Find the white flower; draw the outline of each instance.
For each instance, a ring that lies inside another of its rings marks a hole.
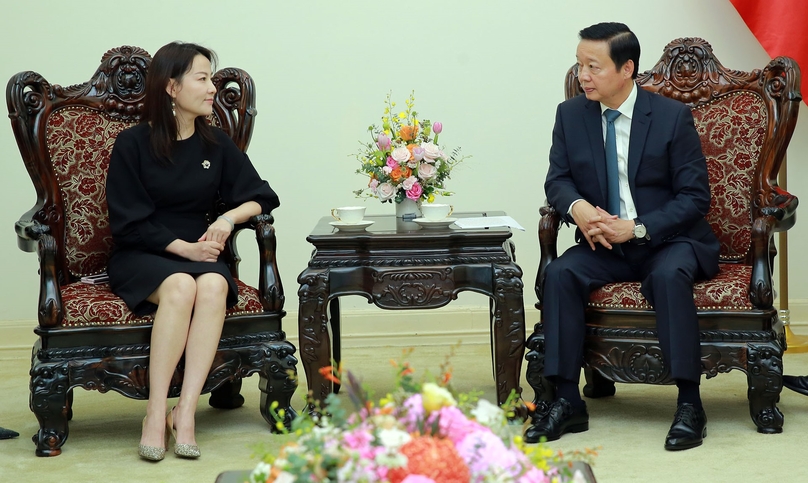
[[[445,155],[439,147],[433,143],[428,142],[421,145],[424,150],[424,159],[430,162],[440,158],[445,158]]]
[[[264,483],[268,478],[272,468],[270,465],[262,461],[258,463],[251,473],[249,477],[249,483]]]
[[[377,188],[377,195],[380,201],[384,202],[394,197],[396,193],[396,187],[388,182],[380,184]]]
[[[285,471],[282,471],[281,473],[277,475],[274,481],[274,483],[295,483],[297,480],[295,476]]]
[[[407,162],[410,158],[410,151],[405,147],[398,147],[392,151],[390,156],[399,164],[403,164]]]
[[[480,399],[477,404],[476,408],[471,411],[471,413],[480,424],[489,427],[496,427],[506,420],[503,410],[496,405],[484,399]]]
[[[433,179],[437,174],[437,170],[435,166],[431,164],[424,162],[426,163],[421,163],[418,169],[418,177],[424,180]]]
[[[383,446],[389,450],[396,450],[411,440],[411,437],[408,433],[398,429],[383,429],[377,432],[377,437]]]
[[[383,168],[382,166],[382,170],[385,174],[389,175],[393,170],[394,169],[388,166],[384,166]]]

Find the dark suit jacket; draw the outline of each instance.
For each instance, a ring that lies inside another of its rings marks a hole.
[[[671,242],[686,242],[692,245],[704,276],[710,278],[718,272],[718,242],[709,224],[704,218],[710,206],[710,191],[706,163],[690,109],[684,103],[638,89],[631,127],[628,160],[629,185],[638,215],[650,234],[652,247]],[[582,198],[595,206],[607,207],[606,165],[600,104],[581,95],[563,102],[558,106],[550,155],[550,166],[544,186],[548,201],[569,223],[574,221],[567,213],[572,202]],[[576,239],[582,243],[582,235],[576,231]]]

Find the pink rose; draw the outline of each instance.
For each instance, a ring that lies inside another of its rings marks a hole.
[[[427,163],[421,163],[418,169],[418,177],[424,180],[433,179],[437,174],[437,169],[434,165]]]
[[[387,158],[386,165],[392,169],[398,167],[398,163],[391,157],[389,155]]]
[[[406,196],[410,199],[414,200],[418,200],[423,192],[423,188],[420,184],[416,182],[412,186],[409,190],[406,191]]]

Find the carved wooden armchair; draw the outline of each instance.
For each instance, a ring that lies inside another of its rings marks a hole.
[[[776,406],[782,387],[782,355],[786,347],[784,329],[773,306],[772,268],[775,251],[773,234],[790,228],[795,222],[798,199],[777,186],[777,176],[796,123],[800,100],[800,75],[798,66],[791,58],[777,57],[761,70],[746,72],[725,69],[716,59],[708,42],[698,38],[683,38],[668,43],[660,60],[651,70],[639,75],[637,81],[642,88],[684,102],[691,107],[708,166],[712,198],[707,218],[721,243],[720,272],[714,279],[695,284],[694,291],[701,333],[702,369],[707,378],[736,369],[747,373],[750,414],[760,433],[781,433],[784,417]],[[640,293],[639,283],[613,283],[593,292],[587,309],[584,366],[586,381],[584,396],[596,398],[615,394],[614,382],[662,384],[673,383],[658,343],[653,309]],[[536,289],[540,311],[546,266],[557,256],[556,244],[561,217],[550,205],[540,209],[539,237],[541,253]],[[536,401],[552,398],[553,387],[543,378],[544,358],[543,324],[539,321],[527,341],[527,380],[536,392]],[[566,98],[582,93],[573,67],[566,75]]]
[[[20,249],[39,252],[40,288],[36,334],[40,337],[33,349],[30,385],[30,406],[41,426],[33,438],[38,456],[58,456],[68,436],[68,422],[72,417],[72,390],[77,387],[105,392],[112,390],[130,398],[147,399],[149,351],[152,316],[136,318],[106,284],[92,285],[80,282],[81,277],[105,272],[112,241],[105,197],[106,176],[112,147],[118,133],[140,121],[146,73],[152,58],[138,47],[124,46],[107,51],[89,82],[67,87],[51,84],[36,72],[21,72],[10,79],[6,93],[12,126],[22,157],[37,192],[37,204],[15,224]],[[275,428],[270,406],[273,402],[286,411],[286,424],[296,415],[289,402],[297,386],[295,348],[285,337],[282,326],[284,296],[276,261],[276,242],[272,214],[262,214],[237,227],[223,254],[237,279],[240,259],[235,244],[235,236],[246,227],[255,230],[260,261],[258,290],[238,280],[238,304],[227,311],[222,337],[203,392],[210,392],[210,405],[219,408],[237,408],[245,402],[240,393],[242,379],[257,372],[260,376],[261,414]],[[211,122],[225,130],[243,151],[248,147],[256,114],[254,82],[248,74],[240,69],[229,68],[218,71],[212,79],[217,88]],[[173,378],[169,396],[178,397],[183,377],[182,359]]]

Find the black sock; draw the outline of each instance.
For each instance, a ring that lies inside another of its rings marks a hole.
[[[698,382],[681,379],[677,379],[676,384],[679,391],[678,395],[677,404],[688,403],[692,404],[698,408],[702,408],[702,402],[700,397],[699,384]]]
[[[578,407],[584,404],[579,392],[578,385],[576,381],[569,380],[558,377],[553,377],[552,380],[556,387],[556,400],[562,398],[566,399],[568,401],[574,406]]]

